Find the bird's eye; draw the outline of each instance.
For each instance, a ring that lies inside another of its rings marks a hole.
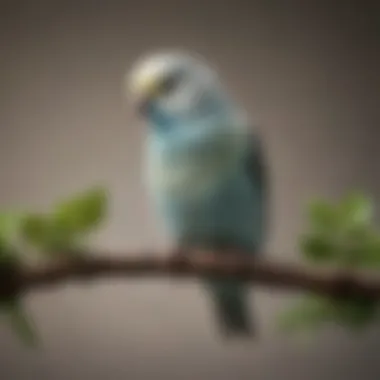
[[[164,79],[161,85],[161,89],[160,93],[163,95],[166,95],[175,90],[176,87],[180,84],[182,77],[183,76],[179,73],[175,73],[175,74],[169,76]]]

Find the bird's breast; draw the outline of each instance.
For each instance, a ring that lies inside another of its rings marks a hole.
[[[184,149],[179,150],[169,144],[163,144],[161,145],[152,143],[148,149],[147,160],[147,179],[149,188],[153,189],[156,195],[166,196],[180,198],[190,198],[195,199],[210,192],[224,180],[238,165],[238,160],[242,156],[243,146],[240,134],[230,134],[220,135],[215,141],[215,145],[210,145],[204,151],[200,150],[196,147],[188,146]]]

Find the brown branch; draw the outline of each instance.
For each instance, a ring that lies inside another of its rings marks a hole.
[[[210,276],[239,278],[244,281],[257,283],[262,285],[290,289],[306,290],[333,296],[343,296],[358,295],[373,298],[380,298],[380,277],[369,273],[354,273],[341,270],[326,270],[306,268],[289,264],[274,263],[241,259],[231,256],[215,259],[215,255],[197,254],[191,259],[185,259],[175,256],[164,258],[148,256],[126,257],[122,258],[116,257],[112,258],[108,255],[88,257],[84,259],[49,263],[43,266],[18,268],[13,272],[8,268],[8,275],[4,275],[4,267],[0,276],[0,296],[5,296],[59,283],[72,280],[87,280],[102,277],[147,277],[151,278],[168,276],[178,278]]]

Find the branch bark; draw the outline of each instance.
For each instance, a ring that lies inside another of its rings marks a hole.
[[[167,257],[138,256],[134,257],[108,257],[110,255],[94,256],[68,261],[58,261],[35,267],[25,266],[20,268],[12,275],[0,276],[0,295],[5,296],[14,293],[23,293],[38,288],[55,285],[63,282],[96,279],[103,277],[134,277],[143,278],[172,277],[178,279],[183,278],[208,276],[225,277],[231,277],[265,286],[285,289],[310,291],[335,297],[344,296],[360,296],[372,298],[380,298],[380,276],[369,272],[357,273],[335,269],[314,269],[291,264],[284,264],[260,260],[237,259],[238,254],[215,258],[215,254],[191,252],[187,257],[193,257],[188,259],[178,255]]]

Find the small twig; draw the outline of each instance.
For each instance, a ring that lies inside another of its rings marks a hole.
[[[0,293],[3,297],[9,291],[23,292],[72,280],[85,280],[103,277],[147,277],[151,278],[168,276],[178,278],[210,276],[239,278],[244,281],[257,283],[264,286],[312,291],[332,296],[347,296],[352,295],[373,298],[380,298],[380,277],[369,273],[353,273],[341,270],[327,270],[306,268],[295,265],[244,259],[237,259],[238,255],[229,255],[216,260],[215,255],[199,254],[194,255],[192,251],[186,256],[194,259],[187,259],[174,256],[163,258],[150,255],[132,257],[127,255],[123,258],[111,257],[107,254],[88,257],[81,259],[48,263],[42,266],[18,268],[16,277],[12,275],[0,277]],[[13,281],[11,287],[8,281]],[[17,280],[17,286],[13,283]]]

